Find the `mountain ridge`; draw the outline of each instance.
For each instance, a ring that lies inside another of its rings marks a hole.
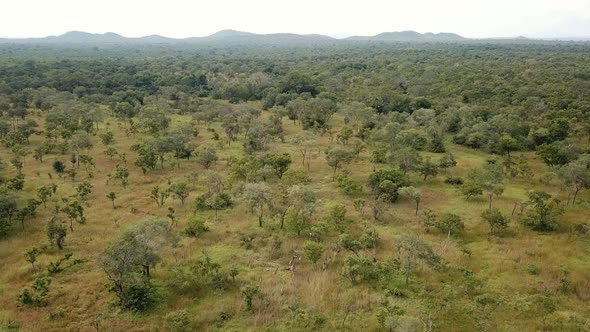
[[[394,32],[385,32],[378,34],[374,36],[352,36],[344,39],[349,40],[367,40],[390,41],[408,42],[415,41],[457,41],[466,40],[466,38],[454,33],[438,33],[436,34],[429,32],[422,34],[415,31],[409,30],[404,31]]]
[[[198,37],[176,38],[167,37],[159,35],[153,35],[138,37],[126,37],[113,32],[99,33],[91,33],[82,31],[72,30],[60,35],[34,38],[0,38],[0,42],[9,43],[53,43],[57,42],[70,43],[116,43],[139,42],[170,43],[221,42],[262,42],[267,41],[272,42],[283,41],[281,42],[296,41],[324,42],[349,41],[406,41],[410,42],[429,41],[441,41],[464,40],[467,38],[451,33],[428,33],[422,34],[414,31],[384,32],[374,36],[353,36],[340,39],[325,35],[315,34],[278,33],[260,34],[229,29],[219,31],[207,36]],[[450,35],[454,37],[447,37]]]
[[[455,33],[446,32],[434,33],[430,32],[422,33],[410,30],[389,32],[384,32],[371,36],[351,36],[343,38],[335,38],[330,36],[318,34],[274,33],[266,34],[261,34],[229,29],[224,29],[207,36],[198,37],[176,38],[167,37],[156,34],[138,37],[127,37],[113,32],[95,33],[73,30],[60,35],[34,38],[0,38],[0,44],[83,44],[87,45],[116,44],[210,44],[214,45],[225,44],[267,44],[278,45],[301,44],[306,45],[348,42],[408,43],[440,43],[501,41],[499,42],[548,41],[573,41],[584,42],[590,40],[583,38],[574,39],[570,38],[556,39],[530,38],[521,36],[508,38],[467,38]]]

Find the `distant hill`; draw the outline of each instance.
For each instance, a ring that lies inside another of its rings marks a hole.
[[[59,36],[51,36],[40,38],[34,38],[12,39],[8,38],[0,39],[0,43],[22,43],[45,44],[123,44],[138,44],[142,43],[147,44],[167,43],[182,44],[292,44],[333,42],[338,39],[322,35],[303,35],[287,33],[263,34],[258,34],[233,30],[222,30],[211,35],[203,37],[192,37],[180,39],[171,38],[155,35],[134,38],[126,37],[110,32],[99,34],[90,33],[78,31],[71,31]]]
[[[313,44],[329,42],[333,42],[337,40],[329,36],[319,35],[303,35],[288,33],[258,34],[233,30],[223,30],[209,36],[203,37],[196,37],[179,40],[181,42],[189,42],[205,44],[205,43],[218,44],[275,44],[279,45],[298,44]]]
[[[61,43],[68,44],[111,44],[134,43],[150,43],[173,42],[176,40],[175,39],[154,35],[136,38],[125,37],[115,33],[109,32],[101,34],[97,34],[78,31],[71,31],[58,36],[51,36],[40,38],[8,39],[9,38],[0,39],[0,43],[18,43],[51,44],[57,44]]]
[[[130,38],[111,32],[99,34],[76,31],[71,31],[61,35],[36,38],[12,39],[8,38],[0,39],[0,43],[25,44],[82,44],[86,45],[147,44],[192,44],[221,46],[222,45],[275,45],[279,46],[318,45],[351,42],[409,43],[429,43],[470,42],[499,42],[503,43],[536,42],[544,42],[561,41],[556,39],[552,40],[532,39],[520,36],[515,38],[492,38],[474,39],[466,38],[454,33],[419,33],[415,31],[384,32],[373,36],[355,36],[339,39],[323,35],[315,34],[304,35],[288,33],[259,34],[234,30],[222,30],[211,35],[203,37],[192,37],[179,39],[166,37],[158,35]],[[583,41],[583,37],[576,40]]]
[[[224,39],[245,38],[249,38],[257,36],[257,35],[253,33],[234,30],[229,29],[227,30],[222,30],[215,33],[209,36],[203,37],[199,37],[189,38],[192,39],[198,39],[219,40]]]
[[[386,32],[373,36],[354,36],[345,38],[345,40],[368,41],[395,42],[439,42],[462,41],[467,39],[455,33],[440,33],[436,34],[432,33],[427,33],[423,34],[413,31],[402,31],[400,32]]]
[[[109,32],[102,34],[96,34],[78,31],[71,31],[59,36],[53,36],[42,38],[38,38],[37,41],[46,41],[50,42],[52,41],[74,43],[113,43],[124,42],[127,38],[115,33]]]

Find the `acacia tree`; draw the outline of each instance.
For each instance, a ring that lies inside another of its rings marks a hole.
[[[316,137],[308,131],[303,132],[298,134],[293,137],[292,143],[298,148],[301,155],[302,163],[303,166],[307,165],[307,169],[310,170],[310,162],[313,155],[312,150],[314,145],[316,141]]]
[[[502,214],[499,209],[493,208],[484,211],[481,215],[482,219],[483,219],[489,224],[490,228],[490,232],[493,234],[497,234],[504,230],[508,227],[509,219]]]
[[[326,151],[326,159],[329,166],[333,168],[333,180],[336,175],[336,171],[341,168],[345,165],[351,163],[354,159],[354,154],[350,151],[338,148],[334,148]]]
[[[303,210],[297,209],[293,207],[287,208],[284,218],[284,222],[287,226],[287,228],[293,232],[298,236],[300,236],[302,232],[310,227],[311,223],[311,213],[307,210]]]
[[[115,200],[117,197],[115,192],[109,192],[106,196],[112,203],[113,210],[114,209],[116,209]]]
[[[103,145],[107,146],[107,147],[114,144],[115,143],[114,139],[114,135],[112,131],[108,130],[109,131],[105,131],[99,134],[99,136]]]
[[[314,241],[306,241],[303,246],[303,250],[305,254],[305,255],[314,265],[321,257],[324,249],[323,248],[322,244],[319,243]]]
[[[416,269],[418,260],[425,262],[429,267],[438,267],[440,264],[440,257],[436,255],[429,244],[412,234],[405,233],[397,240],[397,247],[403,258],[403,263],[405,278],[405,282],[406,288],[409,284],[410,274]]]
[[[63,249],[65,239],[67,235],[67,229],[64,225],[57,221],[57,217],[52,217],[47,226],[46,232],[49,240],[52,245],[55,244],[60,250]]]
[[[162,207],[164,204],[166,200],[170,195],[170,189],[161,189],[160,186],[155,186],[154,188],[153,186],[151,193],[150,192],[150,197],[154,200],[158,207]]]
[[[115,173],[114,178],[120,180],[123,187],[126,187],[128,183],[128,180],[130,173],[127,167],[116,165]]]
[[[381,200],[389,202],[393,202],[397,201],[399,194],[399,190],[400,188],[409,186],[409,181],[404,174],[397,170],[380,170],[369,175],[368,184],[376,200]]]
[[[288,170],[291,163],[292,162],[291,157],[288,153],[283,153],[281,154],[271,154],[267,155],[265,159],[266,163],[270,166],[275,173],[280,180],[287,170]]]
[[[49,153],[49,149],[50,150],[47,144],[43,144],[46,142],[43,143],[34,149],[33,153],[33,157],[38,161],[42,163],[43,163],[43,156]]]
[[[390,157],[391,161],[397,164],[400,169],[403,173],[403,175],[406,175],[408,171],[412,170],[417,167],[421,163],[422,159],[416,150],[410,147],[408,147],[396,151],[395,154]]]
[[[31,247],[33,248],[29,248],[24,254],[24,256],[27,262],[29,262],[32,266],[33,270],[35,271],[37,270],[34,263],[37,261],[37,257],[41,254],[42,250],[37,247]]]
[[[13,193],[0,193],[0,219],[6,219],[10,223],[13,217],[17,210],[17,196]]]
[[[218,159],[216,152],[216,150],[210,147],[205,147],[203,150],[197,153],[196,158],[197,162],[203,166],[204,168],[208,170]]]
[[[264,207],[270,207],[272,203],[272,193],[270,189],[267,184],[263,183],[249,183],[244,186],[243,191],[243,200],[253,212],[256,210],[258,217],[259,226],[262,227],[263,223]]]
[[[439,159],[439,163],[438,164],[439,168],[444,169],[446,169],[457,166],[457,162],[453,154],[451,153],[447,153]]]
[[[74,230],[73,227],[73,223],[75,220],[78,224],[82,224],[86,223],[86,218],[84,215],[84,208],[77,199],[73,199],[67,198],[63,198],[63,202],[65,203],[65,206],[61,208],[61,212],[65,213],[68,218],[70,222],[70,229],[73,233]]]
[[[76,195],[81,201],[86,202],[86,199],[87,201],[89,195],[91,194],[93,186],[90,182],[86,181],[85,181],[77,185],[76,188]]]
[[[179,182],[174,184],[170,186],[170,191],[174,196],[174,198],[178,199],[181,201],[181,205],[184,205],[186,199],[187,199],[190,194],[190,189],[187,183],[183,182]]]
[[[76,151],[77,168],[81,167],[80,166],[80,150],[84,149],[88,149],[92,147],[93,146],[89,135],[85,132],[78,132],[72,136],[71,143],[72,148]]]
[[[16,216],[19,221],[20,219],[21,226],[23,230],[24,228],[25,219],[26,219],[30,217],[34,217],[36,215],[36,211],[37,207],[42,203],[40,201],[33,199],[28,199],[27,204],[16,212]]]
[[[309,216],[310,218],[314,211],[316,199],[315,194],[312,190],[305,186],[299,185],[294,185],[288,188],[283,186],[279,187],[279,192],[274,196],[277,198],[273,200],[272,209],[279,215],[280,221],[280,229],[284,229],[285,218],[289,209],[293,209],[295,213]]]
[[[584,188],[590,188],[590,154],[585,154],[578,159],[563,166],[559,169],[558,174],[565,186],[572,188],[568,196],[567,204],[569,205],[571,197],[573,193],[573,198],[570,203],[575,204],[579,191]]]
[[[499,149],[502,154],[507,154],[508,158],[510,159],[512,150],[513,151],[515,151],[519,149],[518,141],[510,135],[508,134],[503,134],[498,140],[498,147]]]
[[[555,231],[559,225],[557,217],[563,213],[563,209],[560,206],[558,200],[552,199],[551,195],[543,191],[535,191],[527,192],[528,200],[527,205],[531,207],[527,212],[522,220],[524,224],[533,230],[542,232]]]
[[[504,179],[504,176],[501,164],[495,161],[488,161],[482,169],[473,170],[468,173],[467,180],[460,188],[460,192],[468,199],[473,196],[482,195],[484,191],[487,193],[489,202],[488,209],[492,208],[493,197],[501,195],[504,190],[502,183]]]
[[[159,250],[166,245],[176,243],[176,237],[169,231],[166,221],[157,219],[144,221],[127,231],[107,248],[100,262],[101,267],[113,285],[113,289],[119,300],[119,305],[125,309],[143,310],[152,305],[154,301],[154,294],[149,281],[151,268],[161,261]]]
[[[489,162],[483,167],[483,172],[479,175],[483,190],[487,192],[489,200],[489,205],[488,209],[492,209],[492,201],[494,196],[498,196],[502,194],[505,188],[502,185],[504,178],[502,167],[499,163],[495,162]]]
[[[418,169],[420,173],[423,177],[423,180],[426,181],[428,177],[436,177],[437,174],[438,176],[438,165],[434,163],[428,158],[426,160],[419,164]]]
[[[227,142],[228,146],[230,145],[232,141],[234,141],[236,137],[239,132],[239,125],[237,117],[233,114],[229,114],[231,115],[226,115],[223,120],[222,126],[223,128],[227,138]]]
[[[343,144],[343,145],[347,145],[349,141],[352,137],[353,135],[353,130],[349,127],[348,126],[344,126],[337,135],[337,141]]]
[[[418,214],[419,204],[421,200],[422,196],[420,192],[415,187],[409,186],[408,187],[404,187],[400,189],[400,192],[414,202],[415,202],[415,215],[417,215]]]
[[[115,156],[119,153],[117,151],[114,147],[110,147],[110,145],[103,153],[109,157],[111,161],[114,157]],[[144,172],[145,174],[145,171],[146,170],[142,169]],[[133,146],[132,149],[133,151]]]
[[[471,179],[468,179],[459,189],[459,190],[466,200],[474,196],[482,195],[483,194],[483,190],[481,185],[475,181]]]
[[[353,253],[358,257],[359,255],[359,251],[364,248],[363,247],[362,243],[358,240],[352,237],[348,234],[341,234],[338,244],[340,247]]]
[[[142,169],[143,174],[146,174],[148,170],[152,170],[156,168],[157,162],[157,156],[156,151],[152,146],[145,142],[137,143],[130,148],[138,154],[138,158],[136,159],[135,164]],[[105,152],[111,157],[111,161],[113,155],[117,154],[116,150],[110,148]]]
[[[84,167],[85,170],[87,174],[91,179],[94,175],[92,171],[96,166],[96,165],[92,157],[87,155],[79,155],[78,160]]]
[[[461,220],[461,217],[455,214],[449,213],[445,213],[435,225],[441,232],[446,233],[448,238],[452,235],[457,235],[461,233],[464,229],[464,224]]]
[[[167,129],[170,123],[170,118],[168,118],[164,110],[157,105],[147,105],[142,108],[141,113],[141,125],[149,134],[156,135],[163,131]]]

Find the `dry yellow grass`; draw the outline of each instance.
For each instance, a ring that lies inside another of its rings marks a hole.
[[[269,258],[269,227],[276,227],[277,221],[267,217],[265,230],[258,229],[256,218],[242,205],[220,212],[219,220],[215,222],[212,212],[198,212],[209,224],[211,231],[198,239],[182,239],[177,247],[163,252],[163,263],[154,270],[154,278],[165,284],[170,279],[169,268],[200,257],[204,251],[224,267],[240,266],[239,285],[254,284],[260,287],[264,297],[253,314],[245,312],[242,297],[238,288],[221,293],[206,292],[200,297],[170,294],[165,302],[149,315],[136,315],[119,311],[112,305],[113,295],[106,290],[107,279],[96,263],[104,249],[128,227],[146,218],[166,216],[167,208],[158,208],[148,196],[153,186],[181,180],[193,173],[203,174],[204,169],[193,161],[182,161],[180,168],[151,171],[145,177],[133,163],[135,154],[129,148],[140,137],[126,137],[115,119],[110,118],[100,126],[114,131],[117,150],[127,153],[127,164],[131,171],[130,184],[125,189],[113,180],[107,185],[108,174],[113,172],[116,163],[102,153],[104,149],[97,136],[93,138],[94,148],[88,152],[96,161],[95,177],[91,181],[94,186],[86,212],[88,223],[75,226],[74,232],[68,234],[64,251],[50,248],[40,256],[37,266],[42,269],[68,252],[85,262],[55,276],[50,287],[49,306],[41,308],[18,306],[17,299],[20,290],[33,282],[33,271],[23,257],[24,249],[46,245],[45,225],[51,215],[52,203],[40,208],[35,220],[27,222],[25,232],[16,228],[16,233],[0,243],[0,320],[18,322],[24,331],[89,331],[96,317],[101,316],[101,331],[157,331],[163,326],[163,316],[168,312],[180,309],[189,310],[197,330],[216,330],[215,323],[221,310],[235,314],[222,329],[237,331],[271,329],[298,329],[291,324],[286,306],[293,304],[319,312],[327,318],[325,330],[378,330],[373,311],[383,297],[380,291],[367,285],[350,287],[340,275],[345,252],[335,253],[332,249],[335,239],[329,239],[325,246],[332,261],[327,271],[319,272],[320,263],[313,265],[305,260],[297,264],[296,273],[291,273],[285,269],[293,252],[300,253],[305,236],[283,236],[282,255],[276,259]],[[486,284],[486,288],[503,296],[524,296],[542,288],[551,291],[558,287],[560,267],[568,268],[574,293],[561,298],[560,312],[590,316],[590,264],[587,258],[590,253],[590,242],[566,233],[540,235],[524,229],[513,220],[510,235],[500,239],[491,237],[479,214],[488,207],[486,199],[476,198],[466,201],[450,186],[443,184],[444,174],[425,182],[412,174],[412,181],[423,193],[421,208],[431,208],[438,213],[453,212],[461,215],[467,227],[462,240],[450,240],[434,231],[423,235],[451,265],[472,269]],[[403,232],[424,233],[414,213],[414,204],[404,199],[389,207],[386,222],[376,224],[354,212],[350,199],[338,193],[323,155],[318,153],[310,168],[311,186],[322,204],[333,201],[345,204],[355,223],[370,222],[379,230],[381,242],[377,258],[396,256],[395,239]],[[503,195],[495,199],[494,205],[509,215],[515,199],[524,199],[526,191],[531,188],[544,189],[563,198],[565,194],[555,182],[548,186],[535,181],[509,180]],[[24,171],[26,176],[25,195],[33,197],[38,186],[52,183],[48,176],[53,160],[69,161],[69,156],[51,156],[40,163],[28,157]],[[488,154],[447,143],[448,148],[457,156],[458,167],[450,172],[459,175],[480,166]],[[289,152],[293,158],[292,168],[304,170],[296,147],[289,142],[289,137],[301,130],[290,121],[284,120],[286,143],[272,142],[271,150]],[[563,215],[565,229],[576,222],[588,221],[590,194],[586,191],[580,194],[580,204]],[[538,321],[536,317],[525,318],[515,326],[509,320],[519,316],[503,308],[506,319],[499,319],[491,324],[498,330],[531,330],[529,323]],[[192,212],[192,200],[205,189],[199,184],[184,206],[170,198],[166,204],[175,208],[180,230]],[[422,267],[413,278],[429,289],[443,289],[445,276],[438,276]],[[226,159],[241,153],[241,142],[235,142],[218,150],[220,159],[213,169],[227,175]],[[373,167],[365,158],[348,166],[354,180],[364,184]],[[247,250],[240,246],[239,233],[257,233],[255,250]],[[54,175],[60,197],[73,193],[75,184],[69,178],[62,182]],[[196,144],[219,146],[201,124]],[[537,179],[548,171],[532,153],[527,155]],[[316,149],[321,152],[333,144],[326,135],[318,138]],[[408,312],[418,315],[419,303],[409,300],[403,303]],[[117,193],[117,209],[113,210],[105,195],[112,190]],[[466,314],[456,311],[457,317],[438,322],[439,326],[449,326]],[[343,309],[350,302],[354,308],[343,325]],[[531,264],[540,268],[538,276],[526,272]],[[0,158],[10,160],[10,152],[1,147]],[[51,319],[49,313],[62,311],[64,316]],[[189,117],[175,116],[174,122],[186,121]],[[86,178],[85,172],[80,171],[76,183]],[[31,142],[32,147],[44,138],[37,136]],[[463,247],[471,250],[471,258],[462,252]],[[222,133],[218,123],[211,126]],[[365,187],[363,196],[370,200]],[[315,215],[321,219],[322,209]]]

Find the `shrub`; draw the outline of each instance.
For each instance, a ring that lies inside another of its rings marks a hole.
[[[62,161],[57,160],[55,160],[52,166],[55,172],[60,174],[64,172],[66,167]]]
[[[18,298],[19,302],[24,305],[43,306],[47,305],[45,298],[49,292],[49,288],[48,288],[51,283],[51,278],[47,276],[39,276],[33,283],[30,290],[28,288],[24,288],[21,292]]]
[[[344,277],[354,284],[364,281],[370,283],[378,280],[379,276],[377,269],[375,264],[368,259],[363,257],[350,256],[346,258],[344,265],[343,274]]]
[[[437,222],[435,226],[442,232],[447,234],[448,238],[452,235],[457,235],[461,233],[464,229],[464,224],[461,220],[461,217],[455,214],[447,213],[441,217],[440,221]]]
[[[205,225],[203,220],[195,218],[193,218],[189,220],[184,232],[187,236],[196,238],[209,231],[209,228]]]
[[[459,186],[464,184],[464,182],[463,178],[456,176],[447,176],[445,180],[444,181],[445,183],[456,186]]]
[[[540,273],[540,269],[535,265],[532,264],[527,267],[527,272],[532,275],[538,275]]]
[[[327,222],[335,227],[338,231],[342,232],[344,229],[351,221],[350,219],[346,217],[346,207],[342,204],[337,204],[335,203],[328,206],[328,214],[326,217]]]
[[[156,306],[162,299],[161,293],[159,288],[154,285],[150,282],[143,282],[139,283],[136,283],[128,287],[125,292],[126,300],[124,304],[124,309],[131,310],[137,312],[144,312]]]
[[[482,219],[484,219],[489,225],[492,233],[497,233],[507,228],[509,220],[501,213],[499,209],[493,208],[484,211],[481,215]]]
[[[358,193],[362,191],[361,185],[346,176],[339,176],[337,179],[337,185],[339,189],[343,194],[348,195],[353,195]]]
[[[165,318],[166,326],[169,331],[176,332],[180,332],[191,331],[190,324],[189,313],[185,310],[177,310],[166,314]]]
[[[396,170],[381,170],[370,175],[368,181],[371,189],[376,198],[384,200],[384,201],[393,202],[397,201],[399,194],[399,189],[402,187],[406,187],[410,185],[408,178],[400,171]]]
[[[284,183],[296,184],[300,184],[302,185],[311,183],[311,179],[308,174],[304,171],[296,170],[289,169],[284,175],[282,179]]]
[[[225,322],[229,321],[233,316],[233,313],[225,310],[218,314],[216,319],[215,322],[216,323],[215,325],[219,328],[221,328]]]
[[[551,195],[543,191],[532,191],[527,194],[529,198],[528,203],[531,208],[527,212],[522,220],[523,224],[533,230],[543,232],[555,231],[558,228],[559,224],[557,217],[563,213],[563,209],[559,206],[559,202],[554,199],[553,200]]]
[[[242,289],[242,294],[244,295],[244,299],[246,306],[247,311],[252,311],[253,307],[253,302],[255,298],[260,297],[261,297],[261,293],[258,287],[256,286],[247,286]]]
[[[207,193],[202,195],[198,197],[195,202],[195,206],[197,210],[214,210],[216,211],[225,209],[231,207],[233,203],[229,194],[221,192],[222,193]]]
[[[7,236],[9,234],[12,224],[5,218],[0,218],[0,238]]]
[[[314,264],[321,258],[323,251],[323,247],[320,243],[313,241],[306,241],[303,246],[303,249],[306,257]]]

